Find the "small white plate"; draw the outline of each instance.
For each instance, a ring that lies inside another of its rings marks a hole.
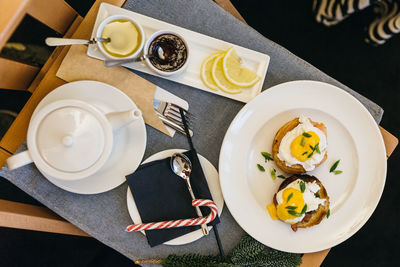
[[[99,172],[85,179],[74,181],[63,181],[44,175],[48,180],[57,186],[67,191],[80,194],[94,194],[106,192],[117,187],[127,180],[125,176],[135,171],[139,165],[143,157],[146,145],[146,131],[143,117],[114,134],[114,140],[113,149],[107,162]],[[104,113],[128,110],[136,107],[135,103],[126,95],[116,88],[101,82],[91,81],[78,81],[65,84],[57,88],[51,92],[40,102],[35,110],[36,113],[42,107],[52,102],[63,99],[75,99],[84,101],[94,105]]]
[[[247,103],[261,92],[264,81],[267,71],[270,59],[268,55],[230,43],[202,34],[171,24],[134,12],[105,3],[101,3],[92,32],[92,37],[94,37],[101,22],[108,17],[114,15],[123,15],[128,16],[140,23],[144,30],[146,39],[159,30],[168,30],[176,32],[180,35],[187,41],[190,52],[188,66],[185,72],[180,75],[167,77],[161,76],[153,71],[143,62],[130,63],[123,65],[128,68],[137,70],[193,87],[239,101]],[[205,58],[213,53],[225,51],[232,46],[234,47],[246,67],[256,72],[262,78],[253,86],[248,88],[244,88],[242,93],[236,94],[232,94],[226,93],[220,90],[215,91],[206,87],[202,81],[200,75],[201,64]],[[89,45],[87,52],[88,56],[103,60],[105,57],[101,52],[96,45]]]
[[[218,213],[220,217],[221,215],[224,204],[224,200],[222,194],[219,182],[219,176],[217,171],[215,167],[205,158],[199,154],[198,155],[199,159],[204,172],[205,177],[207,181],[213,200],[216,204],[218,208]],[[181,245],[189,243],[194,241],[204,236],[203,235],[201,229],[200,229],[163,243],[169,245]],[[135,224],[142,223],[140,215],[138,211],[133,197],[128,186],[127,195],[127,205],[130,216]],[[182,149],[171,149],[159,152],[151,156],[145,160],[142,164],[172,156],[175,153],[181,153],[186,151]],[[213,226],[209,226],[210,231]],[[145,233],[143,230],[142,232],[144,235]]]
[[[221,186],[227,206],[235,219],[244,230],[257,240],[270,247],[284,251],[298,253],[309,253],[329,248],[342,242],[358,231],[372,214],[380,199],[386,179],[386,159],[384,143],[377,125],[369,112],[360,102],[340,88],[324,83],[313,81],[296,81],[278,85],[266,90],[245,106],[237,115],[231,124],[224,139],[220,155],[219,166]],[[318,225],[293,232],[289,225],[279,220],[271,220],[265,206],[270,204],[283,179],[272,180],[268,169],[273,165],[279,175],[283,173],[273,162],[265,163],[260,153],[264,151],[271,153],[273,137],[281,126],[302,114],[326,125],[328,133],[328,157],[325,163],[309,173],[319,178],[324,185],[330,198],[331,215]],[[328,172],[333,163],[340,159],[338,169],[344,172],[339,175]],[[267,172],[260,172],[257,168],[257,164],[265,165]]]

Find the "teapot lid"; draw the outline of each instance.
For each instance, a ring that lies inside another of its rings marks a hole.
[[[80,101],[71,100],[67,101],[59,101],[45,107],[34,119],[34,125],[35,139],[29,138],[28,132],[28,147],[32,147],[29,141],[34,142],[35,149],[28,148],[30,151],[34,150],[41,160],[47,165],[44,169],[39,166],[37,167],[48,174],[57,178],[66,178],[65,174],[71,174],[69,178],[82,178],[89,174],[88,170],[96,167],[95,165],[103,164],[111,151],[112,143],[112,131],[103,114],[95,108],[86,103]]]

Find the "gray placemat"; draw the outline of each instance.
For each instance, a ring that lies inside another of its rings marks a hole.
[[[143,258],[163,258],[172,253],[180,254],[194,252],[204,254],[217,254],[218,250],[213,234],[187,245],[177,246],[171,246],[161,245],[153,248],[149,247],[145,238],[141,233],[124,233],[125,226],[131,223],[126,204],[126,183],[115,189],[105,193],[87,196],[70,193],[56,187],[46,180],[33,165],[29,165],[9,172],[4,166],[0,174],[4,177],[60,215],[97,239],[132,259]],[[328,76],[280,46],[265,38],[253,29],[237,20],[210,0],[128,0],[124,8],[174,24],[270,55],[271,59],[263,90],[279,83],[295,80],[314,80],[323,81],[340,87],[352,94],[364,104],[379,124],[383,111],[379,106]],[[137,73],[143,77],[164,88],[189,102],[191,112],[196,113],[197,119],[194,128],[194,143],[199,153],[206,157],[217,167],[220,149],[225,132],[236,114],[242,108],[243,104],[238,102],[146,74]],[[178,134],[172,139],[152,128],[146,127],[148,138],[145,158],[157,152],[172,148],[188,148],[186,138]],[[234,220],[225,205],[219,231],[225,251],[230,251],[236,244],[244,232]],[[27,149],[24,144],[19,150]]]

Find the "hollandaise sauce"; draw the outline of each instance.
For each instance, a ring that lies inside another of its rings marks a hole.
[[[112,21],[105,25],[101,35],[102,38],[110,38],[110,42],[103,42],[102,44],[107,53],[115,57],[127,57],[131,55],[137,51],[140,46],[142,37],[139,30],[135,24],[128,20],[122,19]]]

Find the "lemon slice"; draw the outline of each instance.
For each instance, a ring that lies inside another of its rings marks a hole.
[[[211,74],[214,81],[218,87],[219,88],[223,91],[230,94],[237,94],[242,92],[242,90],[237,86],[230,83],[225,77],[223,69],[223,59],[225,55],[221,54],[222,55],[217,56],[214,61]]]
[[[241,61],[239,57],[233,47],[228,49],[223,60],[223,71],[226,78],[231,84],[242,87],[249,87],[253,85],[259,81],[260,77],[255,73],[249,69],[241,67]]]
[[[222,54],[222,53],[217,52],[209,56],[205,59],[203,60],[200,73],[203,83],[209,88],[213,90],[218,90],[218,87],[214,81],[211,74],[214,61],[216,57]]]

